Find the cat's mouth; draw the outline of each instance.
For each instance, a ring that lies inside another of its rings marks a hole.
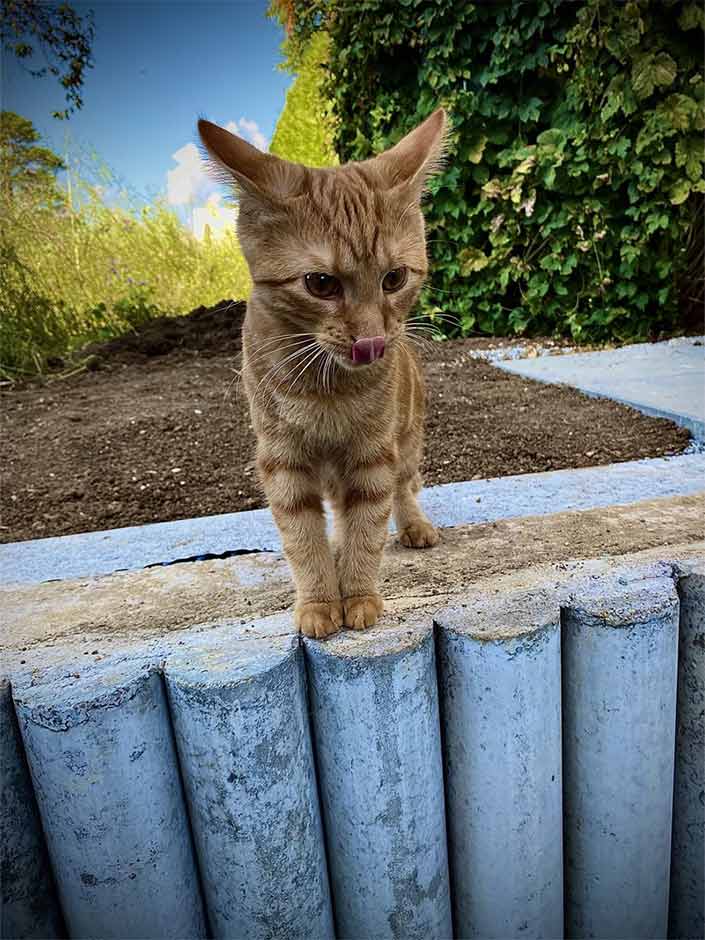
[[[385,350],[389,348],[390,342],[384,337],[376,337],[359,339],[346,346],[339,342],[332,343],[329,341],[320,343],[342,368],[356,370],[362,367],[372,365],[384,357]]]
[[[360,365],[369,364],[383,357],[386,343],[384,336],[358,338],[351,346],[350,357],[354,365]]]

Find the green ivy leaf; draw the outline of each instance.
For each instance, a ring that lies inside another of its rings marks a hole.
[[[533,121],[537,120],[540,114],[543,103],[541,99],[533,97],[519,107],[517,111],[520,121],[525,122]]]
[[[541,150],[549,154],[562,153],[566,145],[567,139],[564,131],[558,128],[551,128],[539,134],[536,140]]]
[[[672,187],[669,194],[670,198],[670,202],[674,205],[681,205],[688,197],[691,190],[691,186],[689,180],[681,180]]]
[[[475,272],[483,270],[489,263],[489,259],[480,249],[473,247],[463,249],[457,257],[460,263],[460,272],[462,276],[466,277]]]
[[[697,112],[697,102],[689,96],[684,94],[676,93],[668,96],[659,106],[657,110],[659,115],[661,115],[668,121],[671,128],[675,130],[688,130],[693,122]]]
[[[487,137],[484,135],[479,135],[469,143],[467,158],[472,164],[480,164],[487,142]]]
[[[678,19],[678,23],[681,28],[686,31],[698,27],[705,30],[705,11],[702,4],[688,3],[684,8]]]
[[[657,54],[649,53],[640,55],[634,60],[632,70],[632,87],[637,98],[643,99],[651,95],[657,86],[669,86],[674,80],[677,73],[677,67],[675,61],[665,51]]]
[[[685,168],[686,174],[691,181],[697,182],[701,175],[701,166],[705,159],[705,146],[701,137],[695,135],[691,135],[676,142],[675,155],[676,166]]]

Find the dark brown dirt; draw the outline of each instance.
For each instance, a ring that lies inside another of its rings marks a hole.
[[[254,441],[245,404],[238,390],[239,332],[245,305],[225,302],[210,310],[200,308],[189,316],[153,321],[139,332],[89,350],[92,369],[64,378],[4,390],[1,395],[4,456],[0,480],[2,503],[0,541],[13,541],[256,508],[264,504],[256,482],[252,460]],[[570,389],[537,384],[470,358],[471,350],[500,344],[487,338],[428,344],[424,353],[428,383],[427,443],[424,476],[427,484],[592,465],[677,453],[688,444],[688,433],[667,421],[646,417],[622,405],[587,397]]]

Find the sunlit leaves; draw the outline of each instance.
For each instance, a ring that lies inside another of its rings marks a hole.
[[[406,0],[391,11],[385,0],[312,0],[297,6],[295,32],[304,42],[312,30],[327,29],[332,43],[328,91],[339,119],[335,145],[342,160],[362,159],[390,145],[440,104],[448,108],[453,125],[445,171],[433,182],[425,205],[432,276],[427,302],[457,316],[464,330],[567,332],[580,339],[644,337],[677,324],[679,287],[690,257],[699,193],[704,190],[702,132],[705,128],[705,84],[702,79],[702,18],[698,4],[652,0],[592,0],[458,4],[453,0]]]
[[[702,165],[705,161],[705,146],[702,136],[690,135],[677,142],[675,149],[675,158],[676,166],[683,167],[688,178],[695,183],[702,175]]]
[[[643,99],[651,95],[657,86],[670,86],[676,77],[677,69],[675,61],[666,52],[657,54],[649,53],[638,56],[634,61],[632,67],[632,86],[637,98]]]
[[[462,276],[466,277],[474,272],[483,270],[488,265],[489,261],[488,257],[479,248],[469,247],[464,249],[459,253],[458,258],[460,266],[459,269]]]

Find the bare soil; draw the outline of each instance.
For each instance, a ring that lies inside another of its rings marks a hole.
[[[239,390],[240,332],[245,304],[225,301],[211,309],[201,308],[184,317],[159,318],[133,334],[87,349],[88,368],[75,374],[5,389],[0,394],[3,458],[0,470],[0,541],[6,542],[257,508],[264,505],[252,464],[254,441],[245,402]],[[509,374],[471,356],[474,351],[503,345],[503,340],[480,338],[427,344],[423,352],[428,383],[427,443],[423,472],[427,485],[472,479],[594,465],[678,453],[688,445],[689,433],[665,420],[648,417],[620,404],[588,397],[568,388],[540,384]]]

